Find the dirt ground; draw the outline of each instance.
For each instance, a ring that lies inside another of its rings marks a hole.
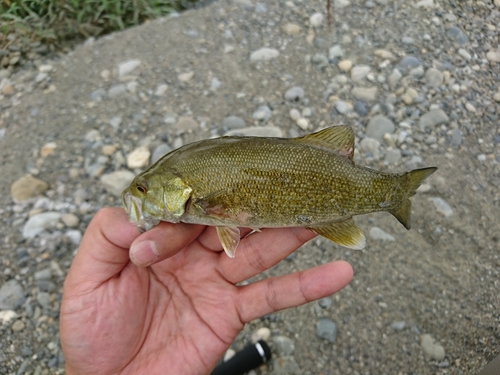
[[[271,315],[249,324],[234,343],[235,350],[245,346],[256,329],[269,326],[273,336],[286,335],[296,344],[293,357],[303,374],[475,374],[500,352],[500,130],[499,126],[500,104],[492,98],[499,89],[500,65],[486,58],[488,51],[498,48],[499,30],[499,10],[492,2],[432,1],[433,7],[416,6],[417,1],[334,1],[332,31],[324,22],[314,28],[310,16],[325,9],[322,1],[270,2],[220,1],[200,9],[153,22],[82,45],[59,60],[47,62],[53,67],[43,81],[37,83],[37,69],[21,69],[11,77],[15,92],[0,98],[0,127],[6,130],[0,142],[1,263],[0,286],[14,277],[23,287],[28,301],[15,309],[27,328],[17,332],[5,323],[1,328],[2,373],[15,375],[26,361],[25,373],[63,373],[63,358],[49,365],[57,350],[47,353],[46,344],[57,339],[57,314],[64,276],[52,277],[51,306],[42,310],[43,322],[31,315],[25,304],[34,303],[40,288],[32,276],[55,259],[65,273],[75,252],[71,246],[49,246],[53,238],[23,239],[22,228],[35,201],[23,206],[12,202],[10,185],[29,171],[50,185],[46,197],[80,217],[79,231],[83,231],[96,209],[121,203],[102,186],[99,176],[91,176],[86,165],[95,161],[103,144],[115,145],[125,155],[144,142],[152,149],[162,141],[172,146],[225,133],[223,119],[231,115],[242,117],[248,126],[274,125],[286,136],[303,134],[326,125],[346,123],[355,127],[358,149],[371,119],[380,112],[394,121],[396,137],[407,128],[401,122],[409,122],[414,141],[401,148],[403,157],[393,165],[366,152],[356,151],[356,161],[386,171],[405,171],[414,155],[423,159],[417,166],[438,166],[438,171],[427,180],[427,189],[413,197],[412,230],[406,231],[390,214],[380,213],[355,218],[369,240],[364,251],[352,251],[318,238],[298,250],[294,258],[283,261],[261,277],[308,268],[337,258],[351,262],[355,272],[353,283],[332,298],[332,305],[324,309],[317,302]],[[417,56],[426,70],[438,64],[439,70],[451,72],[451,81],[430,89],[422,76],[415,78],[401,67],[403,78],[394,88],[377,76],[388,77],[404,56]],[[340,71],[328,50],[340,43],[346,60],[371,67],[375,79],[353,84],[351,74]],[[367,111],[338,112],[332,95],[355,105],[352,86],[376,86],[379,91],[375,101],[366,101]],[[434,105],[442,107],[449,117],[449,121],[421,131],[418,119]],[[333,344],[316,336],[316,322],[325,316],[337,324],[338,336]],[[434,359],[422,349],[421,337],[428,333],[446,350],[444,359]],[[312,109],[307,130],[301,129],[289,115],[290,109]],[[281,54],[272,60],[252,62],[249,55],[262,47],[274,48]],[[468,44],[459,45],[446,35],[451,25],[458,25],[469,37]],[[126,77],[118,78],[117,65],[136,58],[141,65]],[[198,126],[186,132],[165,118],[193,117]],[[401,98],[407,86],[416,87],[424,102],[405,104]],[[293,103],[284,99],[285,92],[295,85],[304,88],[305,98]],[[374,225],[393,235],[394,241],[375,240],[368,234]],[[452,215],[444,216],[429,198],[442,198],[452,210]],[[263,104],[272,110],[271,119],[255,120],[254,111]],[[40,148],[49,142],[57,142],[56,150],[44,159],[39,156]],[[450,145],[450,136],[456,128],[462,133],[459,145]],[[379,59],[375,53],[378,48],[392,52],[395,58]],[[124,168],[111,157],[103,172]],[[100,144],[85,138],[92,129],[100,131]],[[279,374],[272,364],[256,370],[260,374]],[[296,35],[283,30],[287,22],[301,26]],[[30,255],[22,264],[16,258],[21,247]],[[468,51],[472,60],[463,59],[457,54],[460,47]],[[160,84],[169,85],[165,95],[154,95]],[[126,91],[116,96],[109,90],[123,84]],[[85,211],[75,195],[84,190]],[[22,347],[31,347],[32,356],[21,355]],[[329,59],[324,67],[316,54],[324,54]],[[405,35],[413,38],[413,45],[400,42]],[[118,127],[109,124],[115,116],[122,118]],[[388,145],[380,141],[380,150],[387,153]],[[189,81],[179,75],[193,72]]]

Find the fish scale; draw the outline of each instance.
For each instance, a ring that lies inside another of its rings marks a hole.
[[[174,169],[183,176],[188,185],[193,186],[193,199],[198,199],[208,196],[214,192],[230,192],[217,195],[218,202],[235,210],[245,210],[249,212],[259,213],[259,220],[248,223],[255,226],[279,226],[296,224],[295,215],[311,216],[311,221],[319,222],[328,221],[335,217],[341,217],[360,213],[386,210],[379,205],[385,200],[385,192],[399,176],[381,173],[355,165],[326,149],[307,147],[299,143],[291,144],[286,141],[280,141],[255,138],[250,138],[237,144],[216,144],[210,151],[204,150],[204,158],[191,158],[180,160]],[[404,190],[400,190],[399,200]],[[285,159],[280,155],[288,155]]]
[[[436,168],[428,168],[397,174],[386,173],[355,165],[352,159],[354,150],[354,135],[351,128],[346,126],[336,126],[302,137],[293,139],[250,137],[226,137],[201,141],[186,145],[166,155],[144,172],[138,175],[123,194],[123,200],[131,221],[147,231],[160,220],[201,224],[216,226],[222,244],[228,255],[233,256],[240,238],[238,227],[262,228],[273,227],[305,226],[319,234],[350,248],[363,248],[365,241],[363,234],[353,221],[351,216],[378,211],[389,211],[408,229],[411,204],[409,198],[424,179],[434,172]]]

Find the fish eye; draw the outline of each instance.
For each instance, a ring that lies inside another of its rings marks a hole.
[[[147,192],[147,188],[145,186],[139,185],[138,184],[137,189],[138,191],[142,193],[146,193]]]

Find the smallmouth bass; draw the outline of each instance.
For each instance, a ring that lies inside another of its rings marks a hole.
[[[162,221],[191,223],[215,226],[222,245],[227,255],[233,258],[240,239],[239,227],[260,228],[302,226],[343,246],[354,249],[362,249],[365,245],[365,237],[351,217],[357,215],[380,211],[387,211],[397,218],[406,228],[410,229],[411,198],[424,179],[436,171],[436,167],[423,168],[404,173],[385,173],[354,164],[354,134],[349,126],[335,126],[299,138],[225,137],[200,141],[185,145],[167,154],[146,170],[135,177],[130,185],[122,194],[122,201],[131,222],[144,232]]]

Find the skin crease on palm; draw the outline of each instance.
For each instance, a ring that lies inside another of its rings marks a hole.
[[[60,316],[60,339],[66,362],[66,374],[165,374],[188,375],[209,374],[240,331],[247,322],[278,310],[296,306],[330,295],[342,289],[351,281],[353,273],[351,266],[343,261],[332,262],[294,273],[265,279],[243,286],[235,285],[258,274],[274,265],[316,235],[303,228],[266,229],[242,239],[235,258],[230,260],[223,251],[214,228],[196,225],[163,223],[142,234],[131,224],[122,208],[105,208],[98,212],[88,227],[65,281]],[[134,264],[135,251],[145,246],[153,246],[158,256],[150,267]],[[250,229],[242,229],[242,237],[249,233]]]

